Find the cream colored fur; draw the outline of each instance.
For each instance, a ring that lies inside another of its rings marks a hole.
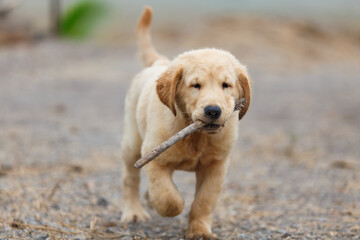
[[[211,224],[212,214],[220,194],[228,163],[228,156],[237,137],[238,129],[238,121],[246,112],[250,103],[251,94],[249,78],[245,68],[228,52],[216,49],[203,49],[186,52],[171,61],[157,53],[152,45],[149,30],[152,12],[150,8],[146,8],[139,22],[137,29],[137,38],[141,55],[147,67],[134,78],[126,98],[122,155],[124,160],[122,194],[123,203],[122,216],[122,221],[146,221],[150,216],[141,205],[139,193],[140,172],[132,166],[143,155],[168,138],[194,121],[199,120],[220,126],[214,129],[204,129],[185,138],[144,167],[146,172],[149,183],[148,196],[152,206],[163,216],[176,216],[182,212],[184,205],[184,201],[172,179],[172,175],[175,170],[195,171],[196,175],[196,189],[195,198],[192,204],[190,213],[187,233],[189,238],[197,237],[216,238],[211,231]],[[204,115],[204,108],[209,105],[221,107],[221,116],[215,120],[210,119]],[[233,111],[235,101],[243,97],[247,100],[247,107],[236,115]]]

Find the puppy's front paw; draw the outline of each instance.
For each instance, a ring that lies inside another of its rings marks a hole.
[[[135,208],[131,208],[123,209],[122,213],[121,222],[142,222],[147,220],[151,217],[150,216],[142,207],[139,207]]]
[[[196,240],[198,239],[207,240],[211,239],[212,240],[218,239],[216,235],[217,234],[212,233],[206,225],[200,222],[194,222],[190,223],[187,233],[186,239],[192,239]]]
[[[160,215],[164,217],[174,217],[180,214],[182,211],[184,207],[184,200],[181,196],[177,191],[168,191],[162,190],[164,191],[160,194],[156,193],[157,194],[152,194],[152,192],[149,192],[149,199],[148,203],[149,203],[151,207],[155,208]]]

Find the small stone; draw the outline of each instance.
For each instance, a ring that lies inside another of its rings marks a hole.
[[[54,203],[51,205],[51,209],[52,208],[56,210],[60,210],[60,206],[56,203]]]
[[[286,234],[287,233],[286,230],[284,230],[280,229],[275,232],[282,234]]]
[[[282,238],[286,238],[291,237],[291,234],[287,233],[285,233],[280,237]]]
[[[264,236],[259,239],[261,240],[267,240],[272,239],[266,236]]]
[[[45,235],[42,235],[36,238],[38,240],[46,240],[50,237],[49,236],[48,234],[43,234]]]
[[[79,165],[73,164],[68,167],[70,167],[70,171],[74,172],[75,173],[82,173],[83,171],[83,167]]]
[[[337,161],[333,161],[331,165],[331,166],[335,168],[346,169],[353,169],[354,167],[349,163],[343,160],[335,160]]]
[[[109,203],[105,198],[102,197],[97,200],[97,205],[99,206],[106,207],[110,204]]]
[[[249,239],[248,235],[246,234],[240,234],[238,235],[239,239]]]

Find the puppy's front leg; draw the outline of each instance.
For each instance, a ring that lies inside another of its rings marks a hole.
[[[212,213],[216,205],[219,196],[221,191],[222,185],[226,171],[227,161],[223,161],[215,160],[210,165],[204,166],[202,164],[196,172],[196,177],[197,181],[196,186],[196,192],[194,202],[192,203],[191,210],[189,215],[188,238],[192,239],[201,237],[204,239],[209,239],[216,238],[216,235],[211,233]]]
[[[146,167],[146,171],[149,181],[149,195],[152,206],[154,207],[161,216],[171,217],[176,216],[182,212],[184,205],[184,201],[173,182],[172,177],[173,170],[165,166],[161,166],[156,163],[157,162],[153,162]]]

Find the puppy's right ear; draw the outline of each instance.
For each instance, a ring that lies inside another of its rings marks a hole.
[[[182,77],[183,72],[183,68],[179,66],[171,66],[162,74],[161,74],[157,81],[156,87],[157,93],[161,102],[167,106],[173,113],[176,117],[175,98],[177,86]]]

